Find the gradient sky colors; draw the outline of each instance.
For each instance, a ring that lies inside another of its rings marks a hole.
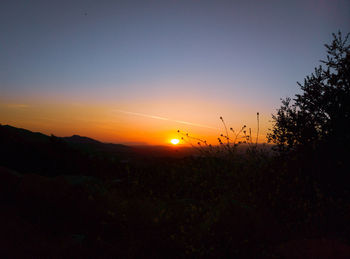
[[[244,124],[256,131],[256,111],[261,113],[261,142],[270,124],[271,115],[280,104],[280,99],[297,93],[296,81],[302,81],[326,54],[323,44],[331,42],[331,32],[350,32],[350,2],[346,0],[256,1],[149,0],[131,1],[53,1],[5,0],[0,3],[0,123],[61,136],[76,134],[85,135],[104,141],[122,143],[166,144],[177,135],[177,129],[189,132],[198,137],[214,141],[223,130],[219,117],[223,116],[229,126],[238,129]]]

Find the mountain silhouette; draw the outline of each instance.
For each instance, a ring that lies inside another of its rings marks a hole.
[[[22,173],[33,173],[50,176],[65,174],[82,175],[94,175],[103,168],[105,172],[113,172],[117,171],[118,164],[130,154],[131,148],[127,146],[119,144],[103,143],[94,139],[77,135],[69,137],[57,137],[53,135],[49,136],[44,134],[8,125],[0,125],[0,165],[4,166]]]
[[[103,143],[94,139],[78,135],[74,135],[70,137],[63,137],[62,139],[66,141],[67,142],[71,143],[84,144],[103,144]]]

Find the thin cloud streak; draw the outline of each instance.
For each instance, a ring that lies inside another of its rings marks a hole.
[[[157,119],[159,120],[176,122],[177,123],[182,124],[199,127],[211,129],[216,130],[218,129],[207,125],[206,125],[194,123],[180,120],[174,120],[169,118],[163,117],[147,114],[140,113],[127,111],[121,110],[113,110],[120,113],[122,113],[132,115],[139,116],[147,118]]]
[[[13,104],[8,104],[6,105],[8,108],[17,109],[29,108],[30,106],[26,104],[19,104],[11,103]]]

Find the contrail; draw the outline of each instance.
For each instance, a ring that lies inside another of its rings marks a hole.
[[[25,104],[15,104],[11,103],[13,104],[7,104],[8,109],[9,108],[12,108],[17,109],[17,108],[19,109],[31,107],[29,105]]]
[[[112,110],[121,113],[133,115],[138,116],[155,119],[167,121],[170,121],[182,124],[194,126],[205,128],[207,128],[216,130],[218,129],[207,125],[206,125],[194,123],[180,120],[174,120],[169,118],[152,115],[140,113],[127,111],[121,110]]]

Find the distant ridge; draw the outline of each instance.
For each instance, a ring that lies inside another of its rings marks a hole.
[[[96,140],[91,138],[78,135],[72,135],[74,136],[66,137],[62,137],[62,139],[70,143],[83,144],[102,144],[102,142]]]
[[[107,148],[110,152],[111,149],[116,149],[124,147],[128,147],[127,145],[101,142],[97,140],[88,137],[82,136],[75,134],[69,137],[58,137],[53,135],[49,136],[39,132],[35,132],[25,129],[16,127],[9,125],[5,125],[0,123],[0,139],[12,142],[25,144],[26,143],[48,143],[52,142],[52,137],[62,140],[67,143],[73,145],[87,145],[97,147]]]
[[[16,142],[24,142],[29,143],[38,142],[40,143],[45,142],[49,142],[49,136],[46,135],[39,132],[33,132],[29,130],[21,128],[13,127],[14,126],[0,124],[0,137],[4,137],[5,138],[9,141],[10,140]]]
[[[66,175],[95,175],[103,169],[103,173],[118,171],[119,162],[124,160],[129,157],[133,151],[128,145],[104,143],[87,137],[76,135],[68,137],[59,137],[52,135],[51,136],[28,130],[7,125],[0,124],[0,165],[11,169],[23,174],[32,173],[49,176]]]
[[[39,132],[35,132],[25,129],[16,127],[9,125],[5,125],[0,123],[0,135],[6,136],[8,138],[19,141],[30,142],[49,142],[50,138],[51,137],[47,135]],[[75,134],[69,137],[59,137],[55,136],[56,138],[61,139],[68,143],[75,144],[91,144],[106,145],[127,146],[122,144],[106,143],[87,137]]]

